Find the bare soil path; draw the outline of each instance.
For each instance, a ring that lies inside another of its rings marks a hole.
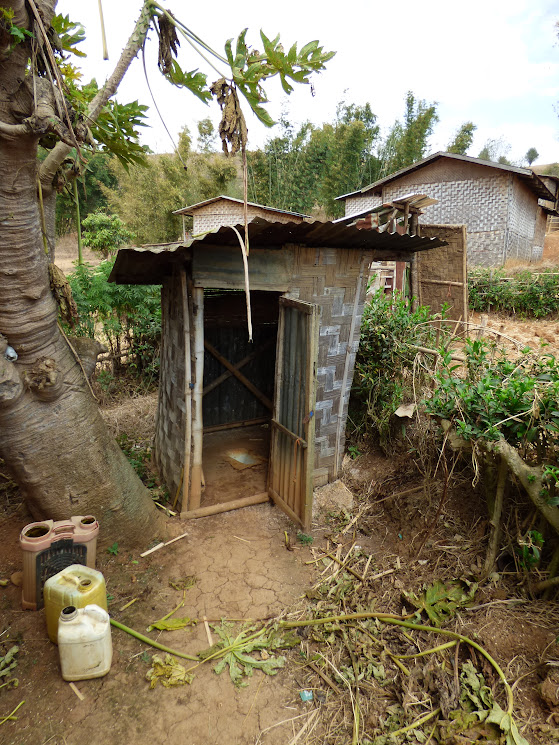
[[[255,743],[261,730],[303,713],[304,707],[286,671],[272,677],[256,673],[248,688],[235,689],[226,671],[217,676],[209,663],[198,668],[192,685],[150,690],[145,677],[153,650],[113,628],[114,660],[108,676],[76,684],[85,698],[81,702],[59,674],[58,649],[47,640],[43,611],[23,612],[20,608],[20,589],[12,585],[0,591],[2,618],[0,630],[20,645],[17,688],[0,692],[0,716],[9,713],[23,699],[17,722],[5,722],[0,733],[0,742],[6,745],[83,745],[105,745],[119,741],[145,745],[183,743],[187,745],[229,744],[240,745]],[[218,622],[222,619],[264,619],[282,614],[309,587],[310,569],[301,560],[306,551],[286,551],[283,530],[294,531],[282,514],[267,504],[196,521],[174,525],[174,532],[188,530],[188,537],[143,559],[124,551],[115,556],[101,551],[97,566],[105,574],[111,616],[144,634],[148,625],[176,607],[184,594],[169,586],[193,575],[196,584],[186,590],[184,606],[177,615]],[[20,519],[9,519],[0,526],[0,572],[3,578],[20,569],[19,531],[25,523]],[[159,642],[192,655],[209,646],[203,623],[191,629],[160,633]],[[265,743],[283,745],[293,736],[293,724],[289,722],[267,732]],[[124,612],[118,610],[136,596],[139,600]],[[195,664],[184,660],[186,668]]]

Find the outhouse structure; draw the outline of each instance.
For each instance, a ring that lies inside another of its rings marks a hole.
[[[370,265],[374,259],[409,261],[414,253],[446,244],[442,239],[364,230],[328,222],[271,222],[258,217],[248,224],[249,250],[247,273],[241,248],[244,226],[224,226],[184,242],[120,249],[110,279],[118,283],[162,284],[162,342],[159,396],[155,430],[154,456],[172,499],[183,517],[207,514],[271,499],[305,530],[311,525],[313,487],[337,479],[344,450],[346,420]]]

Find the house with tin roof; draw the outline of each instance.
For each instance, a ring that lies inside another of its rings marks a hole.
[[[244,223],[244,204],[243,200],[221,195],[174,211],[173,214],[183,216],[183,237],[186,237],[185,222],[186,217],[192,217],[192,235],[194,236],[202,234],[223,226],[233,226]],[[283,210],[247,201],[247,217],[249,222],[257,218],[279,223],[300,223],[310,217],[300,213]]]
[[[345,217],[365,215],[368,210],[393,201],[403,193],[422,193],[438,201],[422,209],[422,222],[433,224],[466,225],[468,264],[484,266],[502,266],[509,258],[535,262],[541,260],[547,219],[549,214],[558,214],[558,184],[550,178],[546,182],[531,169],[490,162],[468,156],[438,152],[359,190],[338,197],[345,205]]]

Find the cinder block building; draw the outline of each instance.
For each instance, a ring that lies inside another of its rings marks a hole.
[[[243,223],[244,215],[244,204],[243,200],[221,195],[177,210],[173,214],[192,218],[192,235],[196,236],[219,228],[223,226],[234,226]],[[304,214],[282,210],[254,203],[247,202],[247,214],[249,223],[256,218],[260,218],[281,223],[299,223],[310,217]]]
[[[469,265],[501,266],[509,259],[541,261],[548,214],[558,214],[557,181],[548,179],[546,183],[530,169],[489,162],[467,156],[439,152],[357,191],[337,197],[345,203],[345,215],[363,215],[369,209],[393,200],[404,193],[424,193],[437,200],[436,204],[426,207],[422,221],[432,224],[466,225]]]

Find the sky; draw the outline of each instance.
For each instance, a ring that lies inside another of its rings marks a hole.
[[[477,156],[488,139],[501,139],[510,146],[507,157],[520,165],[527,150],[534,146],[540,155],[533,165],[559,162],[559,41],[558,37],[559,7],[556,0],[471,0],[467,3],[452,3],[447,0],[401,0],[394,4],[369,0],[347,0],[333,4],[284,0],[279,4],[248,0],[236,5],[217,0],[209,4],[169,0],[161,3],[215,50],[223,54],[224,42],[248,26],[247,41],[260,50],[260,28],[271,38],[279,33],[285,48],[317,39],[326,50],[337,52],[321,74],[313,76],[314,97],[309,86],[301,85],[287,98],[275,79],[266,85],[271,116],[276,120],[283,110],[294,125],[309,120],[317,125],[333,120],[339,101],[362,105],[369,102],[384,134],[403,113],[406,93],[411,90],[418,99],[437,103],[439,120],[429,144],[430,153],[445,149],[462,123],[472,121],[478,126],[469,155]],[[110,61],[103,61],[98,0],[60,0],[56,10],[83,24],[88,37],[81,47],[89,56],[79,62],[86,80],[95,77],[100,85],[111,73],[139,15],[142,0],[102,0]],[[196,137],[196,122],[209,116],[217,125],[220,116],[216,102],[205,106],[186,91],[173,88],[157,70],[157,37],[153,31],[146,50],[146,69],[156,102],[173,139],[185,125]],[[137,100],[150,106],[148,124],[140,139],[155,152],[170,152],[174,147],[152,104],[140,58],[134,61],[116,96],[122,102]],[[211,82],[219,76],[183,40],[178,59],[184,70],[201,69]],[[260,147],[277,132],[262,125],[246,106],[245,111],[249,132],[249,148]]]

